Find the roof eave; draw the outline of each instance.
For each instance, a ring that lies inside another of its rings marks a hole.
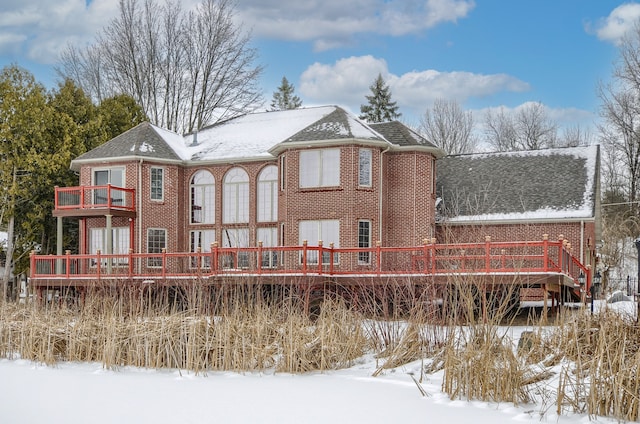
[[[278,143],[268,150],[269,153],[277,157],[283,151],[294,148],[319,147],[329,147],[358,144],[362,144],[371,146],[384,147],[393,146],[393,145],[383,140],[379,140],[359,138],[344,138],[340,139],[323,140],[301,141],[292,142],[288,141]]]
[[[518,218],[508,219],[489,219],[480,217],[475,219],[465,219],[459,220],[449,218],[445,218],[436,223],[439,225],[463,226],[468,225],[516,225],[539,224],[544,224],[562,222],[568,222],[575,223],[596,221],[596,218],[592,216],[586,217],[576,217],[554,218],[538,218],[530,219],[524,218],[516,219]]]
[[[104,158],[76,159],[72,160],[70,164],[70,169],[74,171],[79,171],[82,166],[100,164],[107,164],[117,162],[136,162],[141,160],[152,161],[157,163],[174,164],[181,164],[185,161],[173,159],[147,157],[149,156],[130,155],[132,156],[125,156]]]

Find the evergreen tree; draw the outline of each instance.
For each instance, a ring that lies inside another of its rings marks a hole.
[[[398,107],[394,101],[391,101],[391,93],[389,88],[386,84],[380,73],[370,88],[372,95],[365,96],[368,102],[360,107],[361,114],[359,118],[371,123],[377,123],[395,120],[402,115],[398,111]]]
[[[271,103],[271,107],[270,111],[284,110],[295,109],[301,107],[302,103],[301,99],[297,95],[293,94],[295,89],[293,85],[289,83],[286,77],[283,77],[281,84],[278,88],[276,92],[273,93],[273,98]]]

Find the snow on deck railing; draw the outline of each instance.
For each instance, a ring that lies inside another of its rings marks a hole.
[[[331,245],[325,246],[320,240],[316,245],[284,246],[268,247],[261,244],[253,247],[222,247],[213,242],[207,251],[146,253],[106,254],[99,251],[94,254],[31,255],[31,279],[86,279],[99,280],[105,278],[181,278],[238,275],[303,275],[339,276],[360,275],[372,276],[405,275],[409,276],[428,275],[482,274],[513,273],[517,274],[554,273],[566,275],[577,282],[581,273],[585,276],[586,290],[591,286],[591,271],[572,255],[570,246],[564,240],[550,241],[546,236],[542,241],[492,242],[489,236],[483,243],[449,243],[437,244],[434,239],[425,241],[423,245],[406,247],[385,247],[378,243],[372,248],[341,248]]]

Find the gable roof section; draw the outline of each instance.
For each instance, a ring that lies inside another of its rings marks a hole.
[[[79,163],[84,162],[101,161],[111,159],[130,158],[134,157],[145,158],[151,158],[172,161],[180,161],[181,159],[170,145],[165,141],[165,136],[161,135],[160,131],[163,131],[147,122],[144,122],[134,127],[103,144],[83,154],[72,161],[72,169],[75,169]]]
[[[439,209],[443,219],[451,223],[523,220],[594,219],[598,205],[599,146],[582,147],[515,152],[446,156],[437,162],[436,190],[440,201]]]
[[[317,141],[322,140],[340,140],[354,138],[365,140],[387,141],[382,136],[374,131],[369,127],[349,114],[342,108],[336,107],[334,111],[330,113],[288,138],[284,143]]]

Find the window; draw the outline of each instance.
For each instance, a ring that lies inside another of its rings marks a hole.
[[[332,149],[305,150],[300,152],[300,160],[299,171],[300,179],[299,183],[301,188],[317,187],[340,186],[340,149],[335,148]]]
[[[129,227],[112,227],[112,240],[113,254],[123,255],[129,253],[130,245],[130,232]],[[107,254],[108,250],[106,232],[106,228],[102,227],[103,228],[91,228],[89,231],[89,254],[96,255],[99,249],[102,254]],[[116,263],[119,265],[123,265],[128,264],[128,257],[117,258]],[[107,261],[103,261],[103,265],[105,265]]]
[[[166,229],[158,229],[150,228],[147,232],[147,252],[151,254],[161,254],[162,250],[166,248]],[[162,267],[162,258],[158,256],[159,257],[154,257],[148,258],[147,263],[148,267]]]
[[[335,248],[339,248],[339,241],[340,227],[339,220],[320,220],[318,221],[300,221],[299,226],[299,241],[301,246],[305,239],[310,246],[318,246],[318,241],[323,240],[323,247],[329,248],[330,243],[333,243]],[[318,258],[317,251],[312,251],[307,253],[307,264],[318,264]],[[323,252],[322,263],[329,264],[330,256],[328,252]],[[334,264],[338,263],[338,256],[334,254]]]
[[[277,246],[277,227],[267,227],[263,228],[257,228],[257,241],[263,243],[263,247],[273,247]],[[260,258],[261,267],[266,268],[272,268],[277,266],[278,252],[270,250],[262,253],[262,258]]]
[[[212,230],[194,230],[190,232],[190,252],[197,252],[199,247],[201,252],[210,253],[211,251],[211,245],[215,240],[215,230],[211,229]],[[211,264],[211,256],[205,256],[199,266],[209,268]],[[194,257],[191,262],[191,267],[198,268],[198,259]]]
[[[164,168],[152,167],[150,170],[150,196],[151,200],[163,200],[164,176]]]
[[[285,190],[285,175],[286,177],[285,169],[286,171],[285,164],[285,156],[281,156],[280,159],[280,190]]]
[[[371,187],[372,171],[372,153],[371,149],[364,149],[360,148],[359,151],[359,186]]]
[[[193,176],[190,185],[190,222],[193,224],[203,223],[203,224],[215,223],[215,180],[213,176],[210,172],[203,170],[199,170]]]
[[[93,170],[93,186],[103,186],[110,185],[124,188],[124,173],[125,169],[122,167],[113,167],[115,168],[97,169]],[[94,204],[108,204],[107,192],[107,188],[95,189],[93,198]],[[119,190],[111,190],[111,203],[115,204],[122,203],[124,199],[124,193]]]
[[[223,247],[241,248],[249,246],[249,228],[240,228],[238,229],[227,229],[223,230],[222,239],[222,243]],[[249,253],[246,251],[240,251],[225,255],[222,255],[222,266],[225,268],[248,268],[249,264]]]
[[[363,248],[367,248],[371,247],[371,222],[367,220],[359,220],[358,223],[358,247]],[[361,265],[365,265],[370,264],[370,252],[358,252],[358,263]]]
[[[278,170],[276,166],[266,166],[260,173],[258,178],[257,207],[257,222],[272,222],[277,221],[277,186]]]
[[[249,178],[247,173],[241,168],[233,168],[227,172],[224,179],[223,206],[223,223],[247,223],[249,220]]]

